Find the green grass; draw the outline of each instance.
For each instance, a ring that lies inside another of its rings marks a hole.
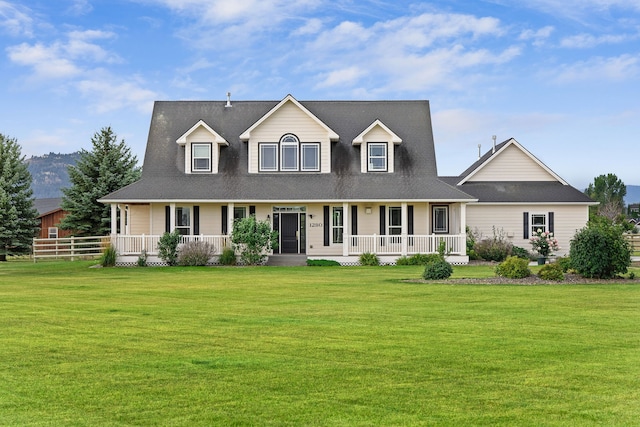
[[[88,268],[92,262],[0,263],[0,425],[40,426],[223,425],[593,425],[637,425],[640,417],[640,292],[638,284],[505,286],[406,283],[402,279],[420,278],[423,267],[159,268]],[[455,267],[454,277],[481,277],[493,274],[490,267]]]

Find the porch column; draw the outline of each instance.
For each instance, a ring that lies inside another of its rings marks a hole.
[[[110,204],[111,214],[111,232],[112,236],[117,234],[117,211],[118,205],[114,204]]]
[[[230,202],[231,203],[228,203],[227,223],[228,221],[227,228],[227,235],[230,237],[233,231],[234,219],[234,203]]]
[[[124,235],[127,235],[126,225],[127,205],[122,206],[121,204],[120,209],[120,233]]]
[[[174,203],[170,203],[170,231],[172,234],[175,229],[176,219],[176,204]]]
[[[461,246],[461,255],[464,256],[466,255],[466,203],[460,203],[460,234],[465,237]]]
[[[407,252],[408,244],[408,206],[407,202],[402,202],[401,205],[401,255],[406,257],[408,250]]]
[[[349,207],[349,203],[344,201],[343,206],[343,256],[349,256],[349,245],[350,235],[349,228],[350,230]]]

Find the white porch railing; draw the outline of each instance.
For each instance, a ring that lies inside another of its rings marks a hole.
[[[158,252],[158,245],[161,235],[116,235],[112,241],[119,255],[140,255],[143,251],[150,255],[156,255]],[[215,254],[221,254],[224,248],[231,245],[230,236],[224,235],[186,235],[181,237],[181,243],[186,243],[192,241],[200,241],[207,242],[213,246]]]
[[[466,253],[466,235],[409,235],[405,236],[393,235],[354,235],[349,237],[349,255],[359,255],[363,253],[374,253],[379,255],[390,254],[401,254],[405,253],[409,255],[420,253],[424,254],[437,252],[442,241],[445,245],[445,252],[449,254],[461,255]]]

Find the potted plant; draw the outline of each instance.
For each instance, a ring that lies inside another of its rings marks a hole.
[[[544,231],[541,229],[537,229],[534,234],[530,239],[533,250],[539,254],[538,265],[542,265],[546,263],[547,257],[553,254],[553,252],[560,249],[557,239],[555,239],[553,233]]]

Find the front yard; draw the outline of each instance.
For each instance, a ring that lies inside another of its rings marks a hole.
[[[92,262],[0,262],[0,425],[535,425],[634,425],[640,417],[640,285],[636,282],[597,284],[570,283],[535,286],[406,282],[421,277],[422,267],[89,268]],[[454,279],[491,277],[492,266],[454,267]]]

